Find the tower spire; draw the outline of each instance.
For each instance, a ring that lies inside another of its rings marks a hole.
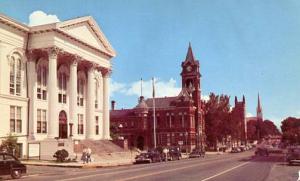
[[[259,92],[258,94],[258,99],[257,112],[257,118],[262,120],[263,119],[262,112],[262,107],[261,106]]]
[[[188,53],[187,51],[186,60],[184,61],[195,61],[195,60],[192,49],[191,44],[189,41]]]
[[[141,96],[143,96],[143,89],[142,91],[143,86],[143,82],[142,77],[140,81],[141,81]]]

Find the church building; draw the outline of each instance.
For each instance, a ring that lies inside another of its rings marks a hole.
[[[181,73],[182,83],[182,87],[180,93],[174,97],[145,98],[141,96],[137,105],[131,109],[124,109],[116,110],[114,100],[112,103],[112,109],[110,112],[110,118],[111,124],[115,129],[116,134],[125,139],[128,140],[128,147],[136,147],[142,150],[155,147],[155,141],[157,147],[178,146],[188,151],[192,150],[194,148],[204,148],[205,139],[204,116],[204,112],[201,99],[200,72],[200,66],[199,61],[195,59],[191,45],[189,45],[186,57],[181,65],[182,69]],[[154,129],[154,119],[155,121],[155,132]],[[152,113],[155,109],[155,114]]]
[[[90,139],[95,140],[110,139],[109,120],[109,92],[110,76],[112,68],[111,60],[116,54],[95,20],[91,16],[81,17],[61,22],[29,27],[4,15],[0,14],[0,108],[1,112],[0,129],[0,142],[10,135],[17,137],[21,157],[40,150],[37,149],[47,149],[52,156],[57,149],[57,141],[61,147],[67,139],[71,144],[74,140]],[[42,148],[41,144],[48,141],[56,143],[54,147],[48,144],[48,148]],[[34,143],[39,144],[41,148],[37,145],[30,149],[29,145]]]

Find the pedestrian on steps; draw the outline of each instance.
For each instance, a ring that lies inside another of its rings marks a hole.
[[[82,154],[81,160],[82,160],[84,164],[87,162],[87,150],[88,149],[84,148]]]
[[[90,148],[87,148],[87,163],[90,162],[91,162],[91,154],[92,152]]]

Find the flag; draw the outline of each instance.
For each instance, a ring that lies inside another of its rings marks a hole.
[[[154,86],[155,82],[154,84],[154,78],[152,78],[152,82],[153,90],[152,96],[154,99],[155,95],[155,84]]]

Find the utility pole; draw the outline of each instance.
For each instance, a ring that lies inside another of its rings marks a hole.
[[[153,96],[152,94],[153,98],[153,131],[154,137],[153,135],[154,143],[154,148],[156,148],[156,121],[155,106],[155,85],[154,78],[152,78],[153,90]]]

